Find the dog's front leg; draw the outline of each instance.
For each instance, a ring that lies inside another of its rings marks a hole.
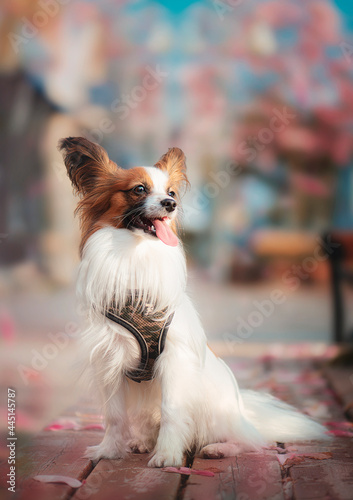
[[[192,402],[188,397],[189,393],[188,386],[188,378],[184,368],[182,374],[180,367],[184,365],[177,363],[175,371],[170,364],[161,376],[162,398],[160,430],[153,456],[148,464],[149,467],[182,466],[185,451],[190,447],[193,441],[194,431],[194,422],[192,416]]]
[[[122,458],[126,455],[127,443],[130,437],[129,432],[128,419],[126,410],[125,393],[125,388],[122,382],[119,389],[112,394],[104,388],[102,394],[104,403],[103,406],[105,426],[105,434],[102,442],[98,445],[87,448],[85,456],[93,460],[97,460],[101,458],[115,459]]]

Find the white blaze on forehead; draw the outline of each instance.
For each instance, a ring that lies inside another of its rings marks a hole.
[[[169,177],[167,173],[156,167],[144,167],[152,181],[153,185],[152,192],[155,193],[162,193],[166,194],[166,191]]]
[[[170,226],[172,218],[175,218],[177,211],[175,202],[170,212],[170,203],[167,208],[163,200],[173,200],[166,192],[168,188],[169,177],[167,173],[156,167],[144,167],[145,170],[152,182],[152,188],[150,193],[146,197],[144,203],[144,212],[145,218],[149,219],[155,231],[155,236],[166,245],[174,247],[178,246],[178,239]]]
[[[144,204],[146,217],[153,219],[168,217],[167,223],[169,224],[171,219],[175,218],[177,214],[177,208],[171,212],[168,212],[162,204],[161,202],[167,198],[170,198],[166,191],[169,187],[169,177],[167,173],[156,167],[143,167],[150,178],[152,183],[152,187],[151,191],[146,198]]]

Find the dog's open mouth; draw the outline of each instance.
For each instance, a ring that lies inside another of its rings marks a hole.
[[[127,228],[130,229],[136,228],[137,229],[141,229],[145,232],[150,234],[156,236],[156,229],[154,224],[152,220],[149,219],[144,216],[139,216],[134,218],[128,223]]]
[[[168,223],[169,219],[166,217],[153,219],[149,219],[143,215],[139,215],[134,217],[129,220],[126,227],[129,229],[140,229],[149,234],[154,236],[158,238],[167,245],[172,246],[178,246],[178,239]]]

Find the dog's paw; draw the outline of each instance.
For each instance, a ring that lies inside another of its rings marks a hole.
[[[84,457],[88,458],[94,462],[104,458],[109,459],[117,459],[124,458],[126,452],[120,447],[113,443],[108,445],[103,442],[101,444],[94,446],[87,447]]]
[[[202,458],[209,459],[217,459],[222,458],[224,457],[224,453],[222,449],[217,445],[207,445],[201,450],[200,454]]]
[[[217,443],[208,445],[201,449],[200,454],[202,458],[209,459],[219,459],[221,458],[235,456],[242,452],[242,448],[238,445],[234,443]]]
[[[141,454],[148,453],[151,451],[152,447],[149,447],[148,443],[145,443],[144,441],[137,439],[131,439],[128,444],[129,450],[133,453]]]
[[[183,454],[178,452],[174,453],[168,452],[156,452],[153,456],[148,463],[148,467],[165,467],[170,466],[179,467],[183,465]]]

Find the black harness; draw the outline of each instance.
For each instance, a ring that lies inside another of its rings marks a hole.
[[[155,312],[153,304],[148,304],[143,310],[135,304],[134,305],[131,296],[126,303],[124,307],[119,314],[118,308],[113,305],[108,309],[104,313],[107,318],[122,326],[132,333],[138,342],[140,347],[141,353],[140,366],[136,369],[126,373],[126,376],[135,382],[148,381],[152,379],[154,375],[153,371],[155,362],[159,355],[163,352],[166,338],[174,313],[170,314],[168,318],[165,318],[166,310]]]

